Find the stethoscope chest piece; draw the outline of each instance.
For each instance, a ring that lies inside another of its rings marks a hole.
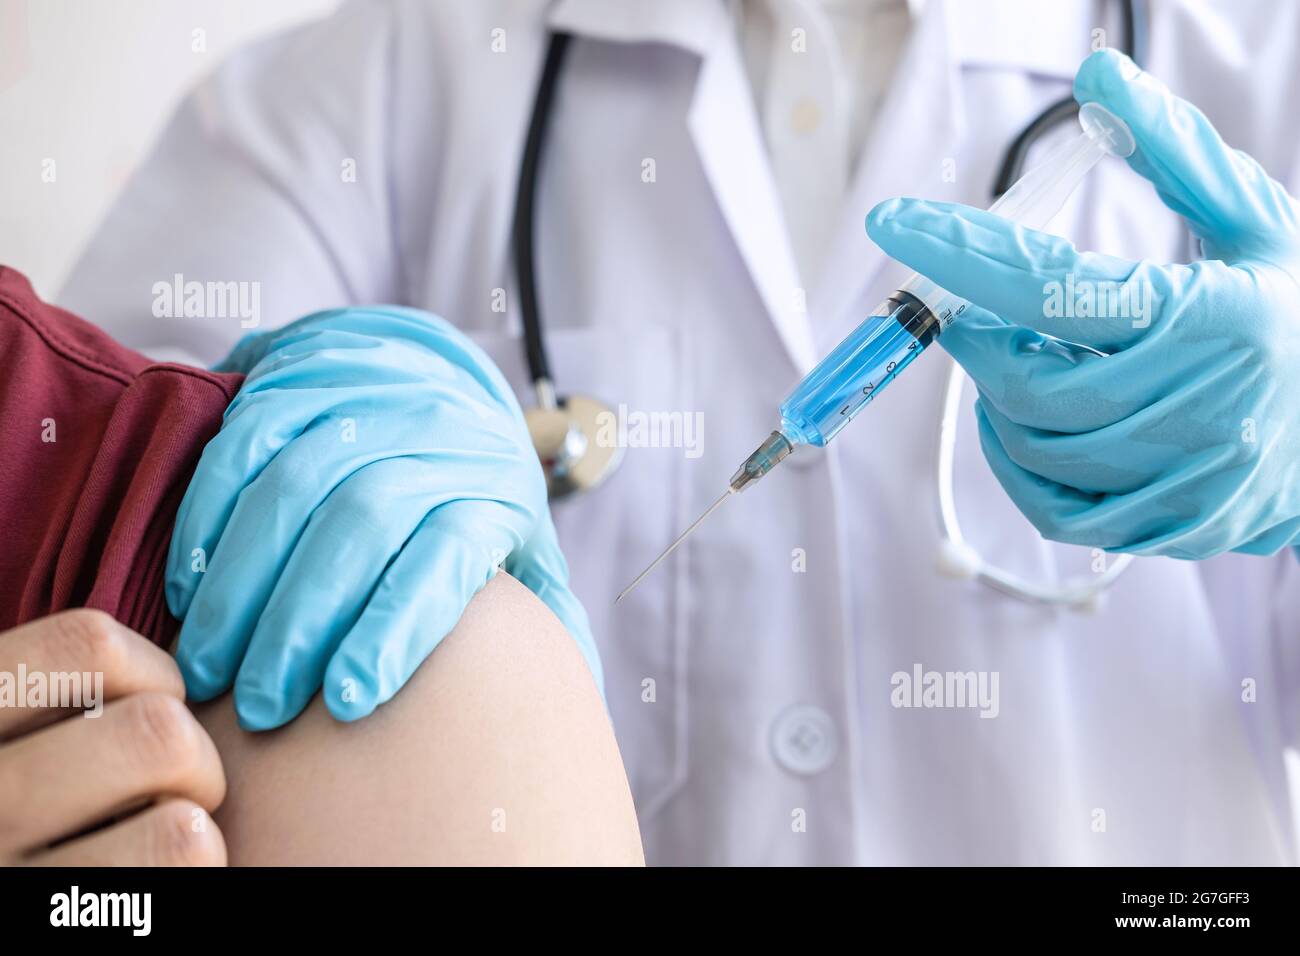
[[[543,467],[550,499],[557,499],[595,487],[605,480],[619,465],[623,450],[609,424],[615,415],[604,403],[585,395],[571,395],[560,401],[544,401],[538,406],[525,410],[525,420],[533,443]]]

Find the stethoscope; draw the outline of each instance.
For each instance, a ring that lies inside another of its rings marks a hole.
[[[542,332],[542,321],[537,297],[536,264],[533,246],[535,196],[545,134],[553,109],[554,94],[571,36],[566,33],[552,33],[548,47],[525,142],[512,227],[512,241],[524,336],[525,358],[537,405],[525,410],[525,420],[545,474],[549,495],[553,500],[596,487],[618,468],[622,458],[622,448],[617,442],[599,442],[598,433],[605,416],[614,414],[607,405],[589,395],[557,395]]]
[[[598,441],[601,423],[614,414],[607,404],[587,395],[560,395],[556,390],[546,349],[537,292],[534,223],[535,198],[546,131],[553,113],[554,95],[572,35],[556,31],[550,36],[526,137],[518,183],[512,230],[512,242],[524,337],[525,358],[537,405],[525,410],[525,418],[546,477],[548,492],[553,501],[597,486],[616,470],[622,460],[622,448],[616,443]],[[952,363],[947,380],[938,432],[936,483],[942,539],[939,554],[939,571],[945,575],[973,579],[1007,595],[1032,603],[1090,609],[1131,561],[1131,555],[1116,556],[1103,571],[1056,585],[1039,585],[985,561],[964,539],[956,513],[954,489],[957,419],[965,377],[957,363]],[[993,198],[1002,195],[1020,176],[1030,148],[1052,130],[1076,117],[1079,106],[1070,95],[1041,110],[1008,147],[992,190]],[[1123,43],[1117,47],[1137,60],[1135,0],[1120,0]]]

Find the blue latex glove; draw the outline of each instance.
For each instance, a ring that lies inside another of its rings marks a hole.
[[[1189,265],[1160,265],[1077,251],[1069,242],[964,206],[905,199],[883,202],[868,215],[868,234],[889,254],[981,308],[943,333],[940,342],[968,372],[980,390],[976,409],[984,455],[1014,503],[1048,539],[1111,550],[1197,559],[1227,551],[1267,554],[1295,541],[1300,525],[1300,254],[1297,203],[1255,161],[1226,145],[1202,113],[1114,51],[1100,51],[1083,62],[1074,85],[1078,101],[1101,103],[1126,122],[1137,140],[1130,167],[1153,183],[1166,206],[1182,215],[1202,242],[1205,260]],[[1105,293],[1106,316],[1080,317],[1069,317],[1056,294],[1070,278],[1075,288]],[[1068,346],[1060,340],[1081,344],[1106,355]]]
[[[416,310],[384,307],[321,312],[279,330],[246,337],[220,368],[249,376],[202,456],[177,516],[167,564],[166,597],[172,611],[183,623],[176,657],[191,697],[203,701],[234,687],[239,722],[248,729],[275,728],[296,716],[322,686],[329,711],[343,721],[364,716],[396,693],[460,618],[464,607],[502,564],[547,603],[575,637],[600,686],[601,669],[585,612],[568,587],[568,573],[548,511],[544,479],[517,403],[505,380],[486,355],[445,321]]]

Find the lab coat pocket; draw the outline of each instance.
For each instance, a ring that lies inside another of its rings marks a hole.
[[[649,561],[663,549],[686,522],[684,484],[689,448],[667,446],[636,430],[646,416],[688,415],[690,398],[680,331],[663,325],[639,323],[625,327],[553,329],[546,338],[555,384],[560,395],[580,394],[602,401],[613,414],[597,440],[617,440],[623,447],[621,464],[597,487],[552,503],[552,510],[574,590],[588,612],[604,668],[606,697],[641,819],[657,810],[684,782],[687,771],[686,722],[686,677],[687,629],[683,603],[685,587],[672,565],[658,569],[616,606],[615,597]],[[535,403],[519,336],[502,332],[468,333],[496,361],[526,409]]]

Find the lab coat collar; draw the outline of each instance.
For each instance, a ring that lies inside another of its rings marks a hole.
[[[734,30],[729,32],[702,61],[687,123],[712,191],[770,319],[799,375],[811,370],[816,362],[816,350],[807,308],[806,283],[800,277],[748,77]]]
[[[800,278],[784,220],[748,78],[729,11],[724,0],[650,0],[635,3],[606,0],[559,0],[547,16],[549,28],[619,42],[662,42],[696,53],[701,62],[686,122],[709,185],[759,297],[793,365],[800,375],[814,367],[816,354]]]
[[[952,157],[965,127],[965,107],[949,10],[966,4],[949,0],[928,0],[919,20],[915,23],[895,68],[895,77],[879,107],[848,191],[845,213],[838,226],[824,268],[811,299],[812,313],[831,323],[827,331],[838,337],[842,320],[889,261],[865,236],[864,218],[875,203],[892,196],[925,195],[928,184],[946,157]]]
[[[1043,0],[983,0],[952,3],[941,0],[906,0],[909,11],[916,24],[937,11],[947,25],[949,62],[959,65],[1017,68],[1043,75],[1070,77],[1094,46],[1100,15],[1108,5],[1097,0],[1057,0],[1051,5],[1050,27],[1044,29]],[[548,28],[620,42],[658,42],[678,46],[705,58],[720,38],[719,32],[732,29],[726,0],[558,0],[548,9]]]
[[[550,30],[594,37],[614,42],[657,42],[680,47],[705,57],[719,39],[719,34],[730,28],[729,16],[723,0],[579,0],[559,0],[550,7],[546,22]]]

